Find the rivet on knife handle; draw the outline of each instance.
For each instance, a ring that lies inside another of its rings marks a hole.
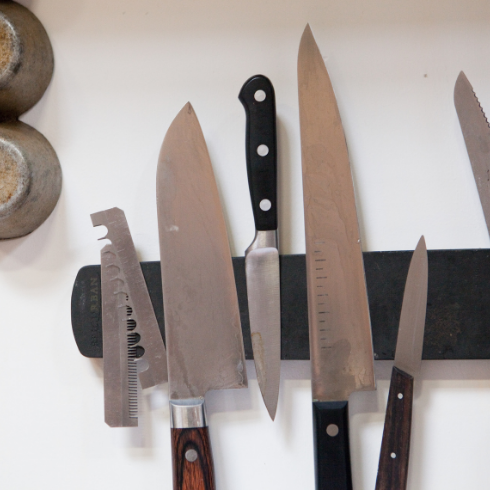
[[[240,91],[239,98],[245,108],[246,116],[246,158],[249,186],[256,229],[255,238],[246,251],[245,266],[250,325],[254,358],[260,390],[270,417],[274,420],[277,407],[280,378],[281,336],[279,252],[277,246],[277,228],[278,224],[277,201],[277,176],[276,121],[274,89],[269,79],[262,75],[256,75],[247,80]]]

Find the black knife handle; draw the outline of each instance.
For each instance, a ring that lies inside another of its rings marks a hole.
[[[413,393],[413,377],[398,368],[393,367],[385,419],[376,486],[376,490],[405,490],[407,483],[409,457]]]
[[[256,229],[261,231],[276,230],[278,226],[277,201],[277,158],[275,98],[274,89],[269,79],[262,75],[256,75],[247,80],[240,91],[239,98],[245,109],[246,115],[246,155],[248,179]],[[268,151],[266,155],[261,155],[266,147]]]
[[[207,427],[199,428],[171,429],[171,435],[173,463],[173,486],[174,490],[215,490],[212,454],[210,445],[209,432]]]
[[[340,402],[313,402],[313,412],[316,486],[316,490],[352,490],[348,424],[348,401]]]

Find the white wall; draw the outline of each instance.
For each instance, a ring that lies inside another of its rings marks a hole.
[[[141,260],[159,260],[155,195],[155,176],[158,151],[170,122],[188,99],[193,103],[206,137],[224,207],[233,255],[242,255],[254,235],[245,168],[244,141],[245,114],[237,95],[246,78],[261,72],[275,84],[279,135],[281,253],[304,253],[296,63],[299,40],[306,23],[310,22],[334,85],[350,150],[365,250],[412,250],[423,233],[430,249],[489,247],[489,240],[452,98],[458,72],[464,69],[489,115],[490,111],[490,3],[483,0],[288,0],[22,0],[46,26],[54,48],[56,65],[54,79],[40,103],[21,119],[40,130],[55,147],[63,168],[63,193],[50,219],[29,237],[0,243],[0,288],[3,340],[2,402],[0,406],[0,452],[2,488],[88,490],[149,488],[170,489],[172,484],[166,386],[145,393],[139,429],[109,429],[103,422],[101,362],[81,357],[71,334],[70,299],[74,277],[81,266],[98,263],[101,231],[91,227],[90,213],[116,206],[125,210]],[[252,362],[247,363],[251,387],[247,390],[210,393],[207,398],[218,490],[280,489],[314,489],[309,363],[283,361],[281,391],[276,423],[270,421],[260,398]],[[417,490],[487,488],[490,474],[490,361],[484,361],[424,362],[415,402],[409,488]],[[351,400],[352,457],[355,490],[374,489],[391,363],[376,362],[378,392],[355,394]]]

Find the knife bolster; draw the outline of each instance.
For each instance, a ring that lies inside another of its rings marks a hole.
[[[170,400],[170,418],[171,428],[179,429],[192,428],[207,427],[207,422],[204,402],[204,398],[184,400]]]

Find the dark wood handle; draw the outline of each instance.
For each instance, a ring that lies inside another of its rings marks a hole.
[[[413,377],[394,366],[392,373],[383,434],[376,486],[376,490],[405,490],[407,483],[409,456],[412,413],[413,391]]]
[[[348,424],[348,402],[313,402],[313,409],[314,437],[316,485],[317,490],[352,490],[352,483],[350,459]]]
[[[173,465],[173,474],[174,490],[215,490],[212,455],[209,436],[208,427],[202,428],[180,429],[171,429]]]

